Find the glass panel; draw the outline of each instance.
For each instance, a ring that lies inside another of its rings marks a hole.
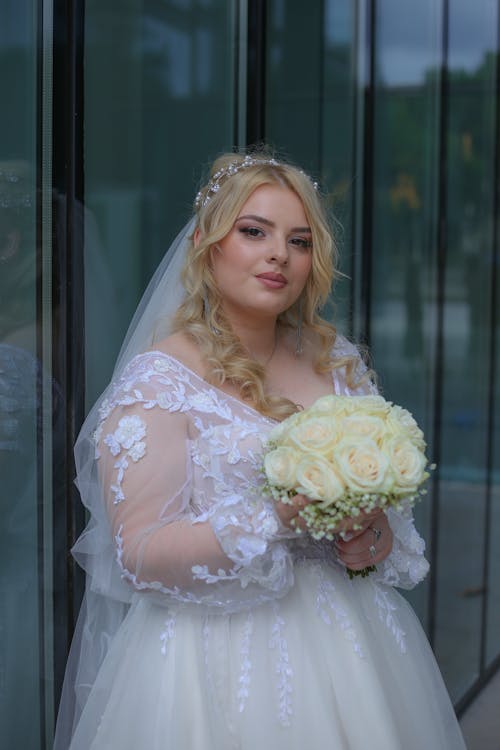
[[[335,218],[335,231],[340,253],[340,271],[346,276],[340,278],[334,287],[333,306],[330,315],[339,329],[348,334],[351,326],[352,300],[351,280],[355,279],[354,257],[355,187],[355,167],[357,142],[356,121],[357,102],[362,90],[357,81],[356,16],[356,4],[349,0],[328,0],[324,4],[324,29],[322,78],[320,135],[321,173],[322,184],[328,192]]]
[[[407,594],[424,625],[434,619],[437,655],[454,699],[460,698],[478,673],[481,644],[482,580],[485,518],[489,347],[494,135],[495,77],[493,52],[498,25],[496,0],[482,0],[474,5],[464,0],[426,0],[411,4],[395,0],[380,0],[375,4],[330,0],[310,6],[304,15],[302,2],[274,0],[268,3],[267,140],[320,177],[341,222],[340,241],[345,270],[355,282],[336,289],[331,318],[344,321],[357,316],[359,276],[365,252],[371,253],[371,350],[384,394],[412,411],[427,435],[431,460],[440,454],[438,494],[416,507],[417,526],[429,543],[433,502],[439,502],[438,546],[427,555],[435,554],[436,602],[430,612],[430,580]],[[495,426],[489,621],[488,660],[498,656],[500,590],[496,550],[500,541],[498,415]],[[374,122],[364,105],[369,33],[375,30]],[[447,258],[438,258],[439,194],[441,168],[446,170]],[[441,103],[442,22],[449,5],[449,91]],[[363,206],[372,209],[371,247],[362,247]],[[444,273],[443,352],[439,351],[440,299],[437,294],[439,273]],[[365,159],[373,160],[373,194],[365,194],[362,180]],[[447,163],[440,163],[440,127],[446,123]],[[373,152],[363,140],[363,125],[373,128]],[[434,436],[436,408],[443,422]],[[369,19],[366,10],[375,7],[376,19]],[[304,50],[304,40],[317,40]],[[499,403],[498,366],[496,408]]]
[[[319,140],[322,102],[321,77],[323,65],[323,20],[322,3],[310,3],[306,15],[301,0],[271,0],[268,4],[268,17],[266,101],[266,133],[268,141],[307,169],[317,174],[322,166]],[[318,40],[319,43],[311,44],[308,40]]]
[[[493,429],[493,468],[491,480],[491,513],[490,522],[489,573],[487,589],[488,599],[487,620],[486,665],[489,666],[500,654],[500,505],[500,301],[499,297],[500,291],[500,250],[497,244],[495,255],[497,259],[491,270],[495,275],[497,295],[494,318],[496,341],[496,356],[494,398]]]
[[[231,149],[233,138],[233,29],[236,4],[207,0],[173,0],[161,3],[145,0],[127,0],[118,5],[110,0],[88,0],[86,7],[85,44],[85,243],[87,406],[91,405],[108,380],[119,346],[142,291],[163,253],[189,216],[202,165],[223,150]]]
[[[330,0],[309,5],[307,15],[303,11],[303,2],[274,0],[268,4],[268,61],[266,90],[267,140],[276,146],[279,152],[287,155],[320,179],[322,189],[328,193],[336,221],[335,225],[341,257],[341,269],[347,276],[352,276],[353,166],[355,143],[356,53],[355,38],[356,19],[355,14],[356,4],[348,0]],[[345,331],[349,328],[350,298],[350,282],[343,279],[335,288],[332,302],[334,306],[326,313]],[[313,45],[304,41],[312,39],[316,40]]]
[[[496,290],[495,304],[492,318],[495,352],[492,415],[493,424],[492,439],[491,510],[489,529],[490,533],[489,548],[489,574],[487,584],[487,616],[486,645],[485,654],[487,667],[500,656],[500,492],[500,204],[496,205],[496,245],[492,250],[489,271],[492,275]],[[500,138],[500,98],[498,94],[500,82],[498,76],[495,84],[496,98],[497,138]],[[496,177],[497,191],[500,184],[500,162],[496,161]],[[497,60],[500,53],[497,47]]]
[[[0,467],[1,482],[0,503],[0,747],[31,750],[40,747],[42,713],[41,702],[43,643],[39,581],[39,536],[37,482],[37,428],[41,426],[38,420],[37,387],[41,380],[41,367],[37,359],[37,329],[36,306],[37,285],[36,232],[36,3],[28,0],[8,0],[2,4],[2,21],[0,25],[0,99],[4,104],[4,115],[0,120]]]
[[[451,0],[449,7],[449,80],[446,117],[447,129],[447,223],[441,425],[440,495],[436,611],[436,651],[453,699],[461,697],[479,674],[481,643],[485,519],[487,468],[490,348],[492,215],[494,190],[495,74],[497,3],[490,0],[480,0],[472,5],[466,0]]]
[[[371,303],[371,344],[374,361],[384,395],[412,412],[426,434],[432,457],[433,391],[436,338],[436,237],[437,211],[436,197],[437,175],[439,65],[440,59],[440,7],[434,0],[412,4],[409,23],[408,5],[396,0],[381,0],[377,5],[375,53],[375,100],[373,166],[373,217]],[[427,617],[427,581],[408,595],[425,625]],[[430,498],[416,508],[416,525],[425,538],[429,539],[431,502]]]

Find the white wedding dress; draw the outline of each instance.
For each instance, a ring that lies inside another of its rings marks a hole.
[[[101,407],[101,422],[95,437],[99,471],[104,488],[103,513],[76,544],[75,555],[82,562],[100,534],[102,548],[88,576],[88,590],[121,606],[122,616],[94,646],[102,652],[97,676],[85,678],[85,653],[75,680],[82,710],[71,741],[71,750],[324,750],[458,750],[465,747],[441,676],[417,617],[393,587],[411,588],[427,574],[423,542],[414,528],[411,516],[387,512],[395,535],[392,554],[371,577],[349,579],[330,543],[313,542],[306,534],[298,538],[281,526],[270,500],[261,494],[263,445],[274,422],[210,385],[171,356],[152,351],[133,358]],[[334,371],[332,392],[350,394],[339,369]]]

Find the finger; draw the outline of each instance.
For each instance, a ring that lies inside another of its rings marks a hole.
[[[385,544],[378,548],[374,548],[373,555],[369,548],[365,548],[354,552],[349,552],[339,551],[338,556],[347,566],[353,569],[367,567],[368,565],[375,564],[384,560],[391,551],[391,545]]]
[[[341,535],[337,542],[337,546],[340,550],[344,550],[352,554],[355,554],[367,549],[371,545],[372,535],[369,529],[364,528],[356,532],[353,532],[348,535]]]
[[[340,522],[337,527],[337,532],[345,538],[351,539],[358,535],[363,533],[371,524],[377,522],[382,516],[385,520],[385,514],[381,509],[377,508],[372,511],[361,511],[358,515],[347,518]]]
[[[305,496],[298,494],[292,497],[291,497],[289,502],[276,501],[276,511],[282,523],[286,526],[293,529],[298,528],[305,532],[306,526],[305,522],[298,514],[311,500]]]
[[[390,528],[386,519],[385,522],[380,524],[380,529],[368,528],[365,532],[349,542],[343,542],[340,540],[336,543],[337,555],[342,562],[352,569],[359,569],[384,560],[392,550],[393,536]]]
[[[339,558],[346,567],[352,570],[361,570],[370,566],[381,563],[386,558],[390,551],[391,550],[380,550],[373,558],[370,554],[366,554],[355,560],[347,559],[343,556]]]

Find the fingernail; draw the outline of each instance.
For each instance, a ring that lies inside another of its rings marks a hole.
[[[350,532],[341,532],[341,534],[340,535],[343,540],[343,541],[348,542],[353,538],[353,534]]]

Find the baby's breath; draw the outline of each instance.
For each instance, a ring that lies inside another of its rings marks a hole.
[[[280,425],[278,434],[272,436],[266,447],[267,458],[274,450],[292,447],[296,451],[304,432],[295,434],[295,430],[307,426],[307,445],[316,447],[303,447],[292,461],[290,472],[298,475],[284,477],[289,488],[277,486],[267,474],[263,490],[277,501],[289,504],[296,493],[304,494],[312,500],[299,512],[312,538],[334,540],[338,534],[341,523],[347,519],[357,519],[361,514],[391,507],[413,506],[427,491],[420,486],[429,478],[428,469],[435,470],[435,464],[428,465],[424,450],[423,434],[410,413],[378,396],[351,397],[327,396],[320,399],[308,409],[294,415]],[[325,433],[325,418],[332,419],[335,429]],[[336,497],[328,496],[328,489],[337,488]],[[370,429],[362,429],[362,418],[366,418]],[[354,523],[352,529],[360,529],[362,525]]]

